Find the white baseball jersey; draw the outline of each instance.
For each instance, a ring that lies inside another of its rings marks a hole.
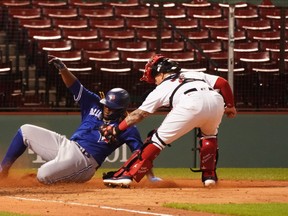
[[[201,72],[182,72],[178,78],[173,79],[173,75],[168,77],[149,94],[143,103],[138,109],[151,113],[155,112],[159,108],[164,106],[167,107],[171,104],[173,108],[166,117],[157,131],[158,135],[158,139],[155,135],[151,139],[157,143],[161,143],[169,144],[195,128],[200,128],[204,136],[205,135],[216,135],[218,132],[218,128],[224,112],[224,101],[222,96],[215,90],[213,88],[218,78],[218,76],[208,74]],[[178,89],[178,87],[185,79],[189,79],[188,83],[182,84]],[[174,98],[170,98],[172,94]]]

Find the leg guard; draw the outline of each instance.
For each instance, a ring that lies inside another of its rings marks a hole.
[[[201,140],[200,149],[200,169],[203,171],[210,170],[208,171],[214,170],[216,169],[217,155],[218,144],[217,143],[217,138],[204,138]]]
[[[203,183],[207,178],[212,178],[217,181],[217,176],[215,171],[218,158],[218,148],[217,139],[216,137],[212,137],[206,138],[208,137],[202,137],[200,143],[200,169],[202,172],[202,179]]]
[[[140,182],[140,181],[145,175],[153,166],[153,161],[159,154],[161,150],[160,148],[155,145],[151,143],[147,143],[149,144],[144,145],[143,149],[132,154],[130,158],[128,160],[119,170],[114,173],[113,177],[117,178],[123,175],[126,176],[131,176],[136,182]],[[105,177],[102,178],[109,178],[109,176]]]
[[[141,152],[140,150],[136,150],[130,157],[123,165],[120,169],[116,171],[112,171],[107,173],[104,173],[103,178],[103,179],[107,179],[112,177],[116,177],[116,178],[122,175],[125,171],[129,171],[130,167],[137,161],[141,154]]]
[[[138,160],[137,160],[131,165],[129,170],[128,173],[134,178],[136,182],[139,182],[145,175],[153,166],[153,162],[156,157],[160,154],[161,149],[155,145],[151,143],[147,143],[149,144],[145,145],[140,155],[139,156]]]

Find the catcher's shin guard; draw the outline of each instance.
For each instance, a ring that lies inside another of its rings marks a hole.
[[[203,178],[207,177],[204,175],[207,175],[215,178],[215,180],[217,180],[216,171],[215,173],[218,156],[218,148],[217,139],[216,137],[206,138],[208,137],[203,137],[202,139],[201,137],[200,148],[200,170],[202,171],[203,175],[202,174]]]
[[[141,150],[136,150],[130,157],[123,165],[119,170],[106,173],[104,178],[118,177],[122,175],[125,171],[129,171],[130,167],[137,161],[141,153]]]
[[[148,144],[144,146],[144,148],[140,151],[135,152],[121,168],[114,175],[114,177],[118,177],[122,175],[131,176],[136,182],[140,182],[140,181],[145,175],[153,166],[153,161],[159,154],[161,150],[160,148],[155,145],[151,143],[148,143]]]

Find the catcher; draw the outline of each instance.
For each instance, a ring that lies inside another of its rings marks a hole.
[[[165,147],[182,136],[195,128],[199,128],[200,146],[200,169],[204,186],[214,186],[218,180],[216,172],[216,167],[218,147],[217,137],[218,129],[224,113],[230,118],[234,118],[237,114],[234,104],[234,97],[228,82],[221,77],[207,74],[202,72],[182,72],[177,62],[171,60],[159,54],[152,56],[146,65],[142,80],[152,84],[156,84],[156,88],[148,95],[140,107],[128,115],[119,125],[113,126],[105,126],[101,127],[102,134],[108,138],[121,136],[135,124],[141,121],[159,108],[165,106],[172,108],[160,126],[152,136],[151,140],[145,145],[141,151],[134,154],[128,160],[117,172],[103,177],[104,184],[113,186],[124,185],[129,185],[133,179],[138,183],[152,167],[153,161]]]
[[[54,56],[50,56],[49,63],[55,66],[59,71],[64,83],[74,96],[74,100],[80,103],[81,111],[81,124],[69,140],[65,136],[38,126],[27,124],[22,125],[18,130],[8,149],[0,166],[0,179],[8,176],[9,169],[17,159],[23,154],[27,147],[43,158],[46,162],[38,169],[37,178],[42,184],[51,184],[61,182],[85,182],[91,179],[97,170],[102,164],[107,156],[108,156],[125,143],[127,144],[132,152],[140,149],[143,144],[138,130],[135,126],[130,128],[112,141],[107,139],[100,134],[99,129],[103,124],[117,126],[119,122],[125,118],[127,114],[127,110],[130,100],[129,94],[126,90],[119,88],[113,88],[107,93],[105,98],[101,99],[98,95],[84,88],[76,77],[69,71],[64,63]],[[148,174],[150,181],[157,181],[161,179],[154,176],[151,170]]]

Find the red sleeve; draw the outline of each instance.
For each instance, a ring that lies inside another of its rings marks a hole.
[[[118,125],[118,129],[121,131],[124,131],[125,130],[129,127],[125,119]]]
[[[224,78],[220,77],[219,76],[214,86],[214,89],[218,89],[220,90],[220,94],[223,96],[224,100],[226,106],[230,108],[230,107],[234,107],[234,98],[231,87],[230,86],[228,82]]]

